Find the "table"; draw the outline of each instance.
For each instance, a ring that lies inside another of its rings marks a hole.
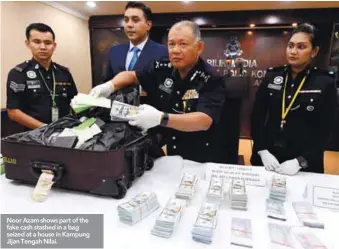
[[[302,172],[295,176],[287,177],[287,200],[285,207],[288,220],[285,222],[268,219],[265,214],[265,201],[269,193],[268,187],[261,187],[247,186],[248,198],[248,211],[240,211],[230,210],[228,201],[222,204],[217,227],[214,232],[212,244],[208,245],[198,243],[192,240],[191,231],[201,205],[204,199],[208,186],[208,181],[203,180],[205,169],[203,164],[185,160],[178,156],[168,156],[156,160],[154,168],[135,181],[123,200],[117,200],[78,192],[59,189],[52,189],[46,201],[41,203],[37,203],[31,200],[31,194],[33,190],[33,186],[21,184],[6,179],[4,175],[1,176],[1,213],[16,214],[104,214],[104,248],[117,249],[143,248],[147,249],[156,248],[166,249],[173,248],[179,249],[198,248],[227,248],[231,249],[240,247],[230,245],[230,229],[232,217],[243,217],[252,219],[253,241],[254,248],[259,249],[270,248],[268,222],[300,226],[299,221],[293,210],[291,201],[301,201],[306,184],[310,182],[320,184],[324,181],[328,184],[338,182],[339,176],[308,173]],[[153,236],[150,232],[158,215],[170,197],[174,195],[183,172],[196,173],[200,178],[195,196],[185,209],[180,222],[170,239]],[[132,226],[121,223],[118,218],[117,211],[117,205],[128,200],[142,191],[154,191],[157,195],[161,207],[142,221]],[[325,223],[325,229],[311,229],[326,245],[330,249],[339,249],[338,233],[339,229],[339,212],[315,208],[319,218]],[[269,181],[274,173],[266,171],[264,168],[260,168],[264,177]]]

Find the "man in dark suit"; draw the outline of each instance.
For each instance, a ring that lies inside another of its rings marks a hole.
[[[106,74],[104,78],[104,82],[111,80],[114,76],[123,71],[138,70],[143,69],[149,65],[151,61],[157,60],[164,57],[168,57],[168,52],[167,47],[152,41],[149,37],[149,32],[152,26],[152,12],[146,5],[140,2],[128,2],[125,8],[124,21],[124,31],[130,42],[114,46],[109,50],[109,61]]]

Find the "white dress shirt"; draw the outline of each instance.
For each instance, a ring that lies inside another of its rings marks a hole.
[[[130,41],[130,45],[129,48],[126,58],[125,68],[127,72],[128,68],[128,67],[132,59],[134,52],[132,50],[133,47],[135,47],[139,48],[138,57],[138,59],[145,45],[148,40],[148,36],[143,42],[136,46],[134,46]]]

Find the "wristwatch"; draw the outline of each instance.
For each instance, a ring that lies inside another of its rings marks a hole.
[[[163,113],[162,118],[160,124],[161,126],[166,127],[168,123],[169,118],[169,114],[167,113]]]
[[[296,158],[299,164],[299,165],[302,169],[306,169],[308,166],[308,165],[307,161],[304,157],[300,156]]]

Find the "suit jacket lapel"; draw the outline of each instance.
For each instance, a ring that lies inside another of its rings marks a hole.
[[[124,43],[122,49],[118,51],[120,51],[121,52],[117,55],[118,67],[121,71],[126,71],[126,63],[127,55],[129,47],[129,43]]]
[[[147,64],[146,61],[149,60],[150,56],[151,52],[152,54],[153,41],[149,38],[144,47],[134,67],[135,70],[140,70],[144,68]]]

